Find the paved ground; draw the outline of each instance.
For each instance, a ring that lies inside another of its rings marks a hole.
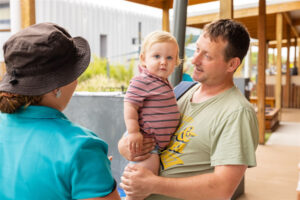
[[[296,189],[298,181],[299,173],[297,166],[300,161],[300,109],[283,109],[279,128],[274,132],[272,134],[266,144],[267,145],[259,145],[257,152],[257,160],[258,166],[247,170],[245,178],[245,194],[241,196],[238,200],[293,200],[297,199],[297,194]]]

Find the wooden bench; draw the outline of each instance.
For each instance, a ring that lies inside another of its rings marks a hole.
[[[279,113],[279,109],[275,108],[266,108],[265,111],[265,130],[268,131],[273,132],[278,127],[279,123],[278,115]]]
[[[274,108],[275,106],[275,98],[273,97],[265,97],[265,105],[269,107]],[[258,105],[257,104],[257,96],[251,96],[250,99],[250,103]]]

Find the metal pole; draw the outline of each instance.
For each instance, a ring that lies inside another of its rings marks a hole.
[[[141,49],[142,34],[141,31],[142,33],[142,22],[138,22],[138,56],[139,56]]]
[[[174,23],[173,34],[177,40],[177,41],[179,45],[179,55],[180,59],[184,59],[185,38],[187,12],[188,0],[174,0],[173,6],[174,10],[173,23]],[[183,63],[182,63],[177,67],[176,67],[172,75],[171,76],[171,84],[175,87],[182,79],[182,75]]]

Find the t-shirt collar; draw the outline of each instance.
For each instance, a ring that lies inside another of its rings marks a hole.
[[[25,107],[27,108],[22,107],[15,112],[14,115],[24,118],[30,118],[47,119],[51,119],[60,118],[67,119],[67,118],[63,113],[56,109],[50,107],[44,106],[30,105],[32,106]],[[11,115],[10,113],[9,115]]]
[[[140,65],[138,67],[140,73],[142,74],[146,74],[148,76],[153,77],[162,81],[168,84],[170,84],[167,78],[166,80],[165,80],[153,74],[151,74],[147,68]]]

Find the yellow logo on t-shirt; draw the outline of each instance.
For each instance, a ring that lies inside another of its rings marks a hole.
[[[182,130],[181,129],[184,125],[184,124],[188,122],[192,122],[194,120],[190,117],[184,116],[183,115],[182,122],[176,133],[175,133],[171,142],[167,149],[163,151],[160,158],[161,158],[162,169],[166,169],[170,167],[175,165],[184,164],[184,162],[177,156],[182,153],[183,153],[183,150],[192,137],[196,136],[197,135],[193,132],[194,128],[195,127],[191,126],[187,127]]]

